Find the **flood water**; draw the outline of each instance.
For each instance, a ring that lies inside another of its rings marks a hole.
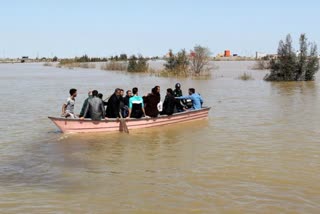
[[[0,64],[0,93],[1,97],[0,110],[0,213],[259,213],[320,213],[320,109],[320,76],[313,82],[272,83],[263,81],[264,71],[253,71],[249,69],[253,62],[216,62],[217,69],[209,79],[189,79],[163,78],[137,74],[133,75],[121,72],[110,72],[91,69],[60,69],[52,67],[45,67],[40,64]],[[142,95],[148,93],[154,85],[161,85],[163,98],[166,87],[174,87],[175,82],[180,82],[185,94],[189,87],[194,87],[205,98],[205,105],[212,107],[208,120],[136,131],[131,131],[129,135],[121,133],[107,134],[62,134],[46,116],[60,116],[61,105],[68,98],[68,92],[71,87],[77,88],[76,110],[79,111],[89,89],[97,89],[107,98],[117,86],[126,89],[138,86]],[[243,81],[236,78],[244,72],[250,73],[255,80]]]

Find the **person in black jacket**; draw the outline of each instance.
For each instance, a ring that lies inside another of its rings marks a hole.
[[[129,101],[132,96],[132,92],[133,91],[129,90],[126,92],[126,96],[123,99],[124,106],[123,107],[121,110],[121,111],[123,118],[126,118],[128,116],[129,112]]]
[[[167,94],[163,103],[163,112],[162,110],[161,115],[172,115],[174,113],[176,105],[176,99],[175,99],[173,90],[170,88],[167,89]]]
[[[157,117],[159,113],[158,108],[157,106],[160,101],[160,94],[158,92],[157,86],[152,89],[152,92],[148,94],[149,95],[143,97],[143,99],[145,106],[145,112],[147,116],[152,117]]]
[[[106,116],[109,118],[117,118],[121,116],[119,114],[120,110],[120,90],[118,87],[110,98],[109,98],[106,111]]]
[[[94,90],[93,92],[92,90],[92,98],[88,99],[88,101],[85,107],[85,109],[83,115],[90,115],[90,118],[93,120],[100,120],[105,119],[105,109],[102,101],[99,97],[98,99],[98,91]],[[83,116],[79,119],[83,120],[84,118],[84,116]]]

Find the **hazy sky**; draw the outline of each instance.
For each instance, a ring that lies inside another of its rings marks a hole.
[[[160,0],[156,1],[150,0],[89,0],[53,0],[49,1],[41,0],[0,0],[0,57],[19,57],[23,55],[34,57],[38,55],[48,57],[54,56],[65,57],[86,54],[90,56],[107,56],[123,53],[133,54],[140,53],[147,56],[158,55],[163,56],[171,47],[175,52],[183,48],[190,49],[197,44],[209,47],[214,55],[228,49],[241,55],[254,55],[255,51],[271,53],[276,52],[279,40],[285,37],[287,33],[291,33],[292,37],[297,40],[300,33],[306,33],[310,41],[316,41],[320,46],[320,1],[313,0],[295,1],[268,0],[264,1],[254,0],[226,0]]]

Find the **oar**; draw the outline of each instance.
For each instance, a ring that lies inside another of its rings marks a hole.
[[[120,126],[121,124],[120,130],[126,132],[124,133],[129,133],[129,129],[128,128],[125,120],[122,116],[121,111],[119,112],[120,118]]]

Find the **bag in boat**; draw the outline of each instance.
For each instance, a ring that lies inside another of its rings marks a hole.
[[[157,105],[157,108],[159,112],[162,112],[163,110],[163,104],[161,100]]]

